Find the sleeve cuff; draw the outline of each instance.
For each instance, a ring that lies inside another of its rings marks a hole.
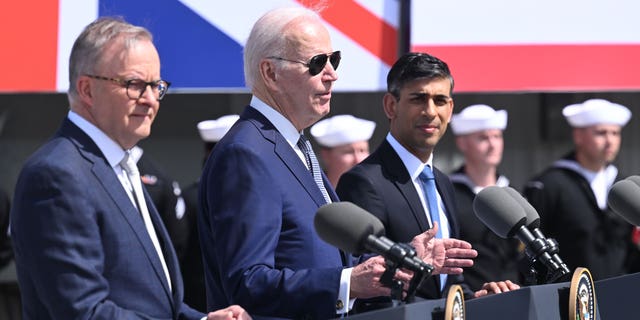
[[[336,314],[346,314],[352,309],[355,299],[350,299],[350,281],[351,275],[353,268],[346,268],[342,270],[340,281],[340,287],[336,304]]]

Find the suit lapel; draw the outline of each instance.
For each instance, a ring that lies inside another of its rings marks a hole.
[[[381,159],[382,167],[386,169],[391,181],[394,183],[410,207],[411,213],[418,224],[421,232],[427,231],[430,227],[423,207],[412,180],[408,173],[404,164],[396,152],[385,139],[376,152]],[[432,281],[431,285],[435,291],[431,294],[435,294],[438,298],[441,297],[440,286],[440,276],[433,276],[425,281]]]
[[[449,178],[445,174],[441,172],[436,168],[434,168],[435,179],[437,188],[443,202],[443,203],[449,224],[450,233],[450,237],[454,238],[459,236],[459,232],[457,220],[455,212],[456,212],[457,208],[455,204],[455,199],[454,191],[451,184]]]
[[[406,168],[398,155],[388,142],[385,140],[377,151],[383,164],[383,168],[386,168],[387,172],[391,178],[391,180],[396,186],[408,204],[411,210],[411,212],[422,231],[428,230],[430,227],[423,207],[412,180],[408,173]]]
[[[119,213],[123,216],[125,220],[136,236],[144,250],[149,261],[152,266],[170,301],[173,301],[162,267],[154,247],[149,236],[140,213],[134,206],[113,169],[108,163],[102,153],[89,136],[67,119],[66,119],[61,128],[59,134],[71,138],[78,148],[80,154],[86,159],[93,164],[92,171],[97,181],[101,184],[108,195],[119,209]],[[151,200],[146,196],[147,203],[150,204]],[[153,206],[149,205],[150,212]],[[153,211],[157,214],[154,207]]]
[[[246,118],[253,122],[265,138],[274,144],[274,152],[289,169],[309,195],[318,206],[323,206],[326,202],[322,193],[316,184],[313,176],[284,137],[273,125],[266,117],[252,107],[247,107],[241,116],[242,118]],[[337,199],[335,192],[328,181],[323,172],[323,182],[332,199]]]
[[[163,280],[162,282],[166,292],[169,296],[177,297],[179,290],[182,290],[183,284],[181,276],[179,273],[179,263],[169,235],[163,223],[159,213],[155,207],[151,198],[147,191],[145,186],[143,186],[144,196],[147,203],[150,216],[152,223],[157,235],[173,287],[173,291],[172,293],[166,282],[162,267],[159,261],[153,266],[156,266],[156,271]],[[174,312],[179,308],[177,299],[171,299]],[[156,249],[152,247],[154,255]]]

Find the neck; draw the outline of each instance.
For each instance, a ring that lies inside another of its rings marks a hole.
[[[602,170],[606,167],[607,163],[606,163],[599,161],[593,161],[588,158],[581,153],[576,153],[576,161],[584,168],[594,172],[598,172]]]
[[[492,186],[496,184],[497,180],[497,168],[492,166],[486,167],[471,166],[466,163],[464,171],[469,178],[476,186],[483,187]]]

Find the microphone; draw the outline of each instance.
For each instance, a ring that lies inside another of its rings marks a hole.
[[[473,202],[473,210],[477,217],[490,229],[499,236],[503,238],[510,238],[515,235],[526,247],[525,252],[531,261],[541,261],[544,266],[555,273],[558,270],[562,270],[561,266],[552,258],[548,251],[549,247],[545,241],[534,236],[526,227],[527,218],[524,209],[517,200],[501,187],[495,186],[490,186],[485,188],[477,194]]]
[[[632,176],[614,183],[608,195],[607,203],[615,213],[624,218],[628,222],[636,226],[640,226],[640,176]]]
[[[407,269],[417,272],[430,274],[434,267],[415,256],[415,250],[408,245],[394,242],[384,236],[385,230],[380,220],[370,213],[350,202],[343,201],[326,204],[319,208],[314,219],[314,226],[321,239],[346,252],[360,254],[369,252],[379,254]]]
[[[640,176],[636,175],[631,175],[633,176],[629,176],[624,180],[629,180],[633,182],[639,186],[640,186]]]
[[[526,216],[526,223],[528,228],[536,238],[545,242],[548,247],[547,251],[560,268],[556,270],[560,273],[555,277],[557,278],[570,273],[569,269],[559,256],[559,247],[557,241],[551,238],[546,238],[540,229],[540,218],[538,213],[534,207],[516,190],[510,187],[504,187],[503,189],[522,207]]]

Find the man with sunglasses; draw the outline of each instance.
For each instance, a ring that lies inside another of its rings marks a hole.
[[[240,118],[217,144],[206,163],[200,182],[200,207],[198,223],[204,266],[209,309],[232,303],[241,305],[259,319],[289,318],[304,319],[328,319],[348,311],[350,299],[390,294],[390,290],[382,286],[378,280],[385,269],[383,257],[374,257],[352,268],[352,258],[320,239],[313,226],[314,217],[320,205],[339,200],[327,178],[322,173],[303,132],[329,112],[333,84],[338,78],[336,71],[340,61],[340,52],[333,49],[327,29],[316,13],[303,8],[280,8],[266,13],[255,23],[246,43],[244,55],[245,79],[253,94],[250,105],[246,107]],[[433,252],[445,257],[444,244],[432,240],[433,232],[417,236],[413,244],[421,248],[418,254],[430,263]],[[407,283],[412,275],[398,271],[396,278]],[[456,244],[466,253],[473,255],[474,251],[462,241]],[[443,263],[436,261],[435,266],[438,273]]]
[[[22,300],[24,319],[204,319],[205,315],[183,304],[183,284],[176,254],[160,217],[141,181],[135,164],[128,151],[149,134],[161,102],[170,84],[160,78],[160,60],[149,31],[114,18],[101,18],[86,27],[75,42],[70,57],[70,86],[68,94],[70,110],[57,133],[27,160],[17,182],[11,215],[11,233],[15,251],[16,265]],[[209,313],[207,319],[251,319],[240,306],[232,306],[227,309]]]

